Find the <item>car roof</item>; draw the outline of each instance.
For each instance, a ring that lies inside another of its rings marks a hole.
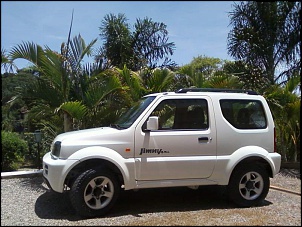
[[[223,95],[224,97],[229,96],[243,96],[247,95],[250,96],[254,95],[255,96],[259,95],[258,93],[252,90],[236,89],[232,89],[212,88],[183,88],[173,92],[167,92],[153,93],[145,96],[145,97],[152,96],[172,95],[178,95],[182,96],[193,95],[204,95],[217,96],[221,96]]]

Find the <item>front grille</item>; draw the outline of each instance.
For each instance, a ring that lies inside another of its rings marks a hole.
[[[44,164],[44,166],[43,170],[47,176],[48,174],[48,165]]]

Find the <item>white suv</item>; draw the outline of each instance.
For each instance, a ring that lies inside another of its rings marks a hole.
[[[127,190],[148,188],[185,186],[193,188],[204,185],[227,185],[228,198],[240,207],[254,206],[262,202],[268,194],[271,179],[280,171],[281,157],[275,150],[275,128],[273,118],[268,105],[264,97],[251,91],[220,89],[179,89],[175,92],[166,92],[147,95],[136,105],[131,108],[119,121],[109,127],[103,127],[69,132],[58,135],[54,140],[51,146],[51,151],[43,156],[43,176],[49,188],[60,193],[67,191],[70,196],[71,202],[77,212],[82,216],[91,217],[103,215],[110,210],[116,201],[121,190]]]

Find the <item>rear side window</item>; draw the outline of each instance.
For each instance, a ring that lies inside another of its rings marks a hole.
[[[264,111],[264,109],[261,102],[257,100],[234,100],[224,99],[220,100],[220,104],[222,113],[224,117],[230,124],[239,129],[262,129],[267,127],[267,120]]]

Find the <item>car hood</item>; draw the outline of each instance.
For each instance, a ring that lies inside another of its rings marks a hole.
[[[72,154],[78,150],[92,146],[100,146],[109,148],[118,151],[123,147],[123,148],[131,145],[133,142],[129,133],[127,130],[119,130],[114,128],[108,127],[102,127],[98,128],[88,129],[82,130],[63,133],[57,136],[53,142],[53,144],[58,141],[60,141],[61,145],[60,158],[68,158]]]

